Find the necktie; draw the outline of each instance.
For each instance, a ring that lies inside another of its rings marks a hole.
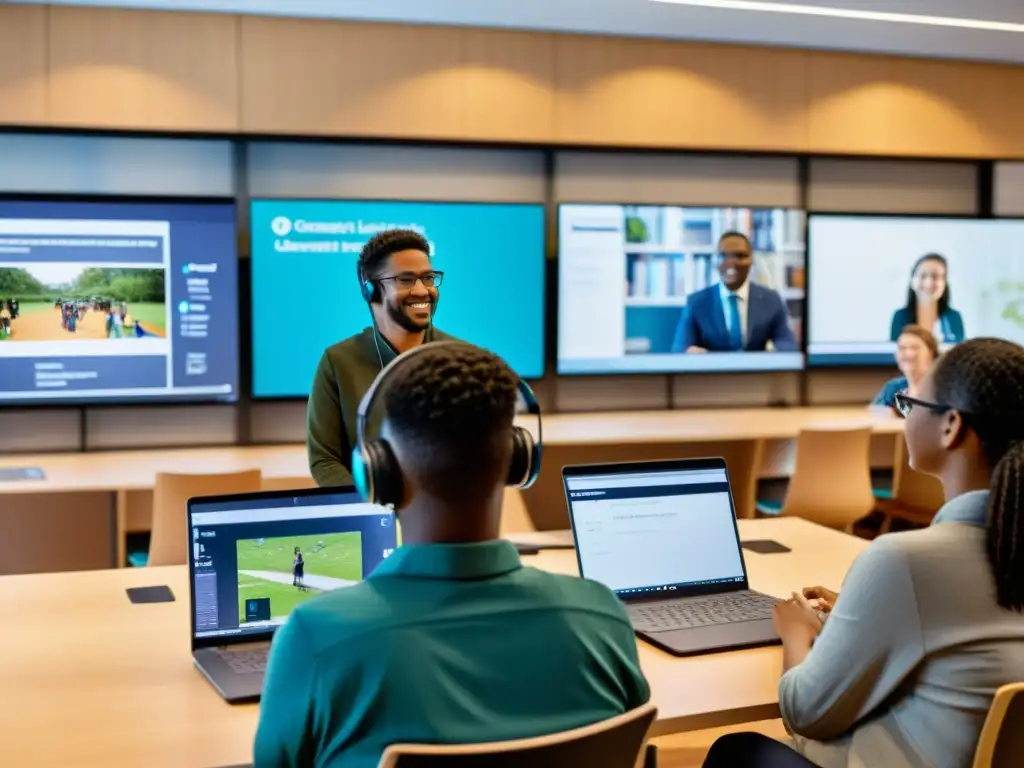
[[[735,351],[741,351],[743,346],[743,340],[740,316],[738,306],[738,298],[736,294],[729,294],[729,326],[730,348]]]

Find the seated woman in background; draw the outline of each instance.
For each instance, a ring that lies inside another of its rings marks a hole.
[[[939,355],[939,347],[934,335],[922,325],[907,325],[897,338],[896,362],[901,375],[886,382],[872,404],[892,408],[896,408],[895,397],[897,393],[904,392],[913,396],[927,373]]]
[[[948,267],[946,258],[933,252],[920,258],[913,265],[906,305],[894,313],[891,325],[891,340],[896,341],[904,328],[909,325],[916,324],[932,331],[942,343],[952,344],[964,341],[965,333],[962,315],[950,306],[950,291],[947,277]]]
[[[906,439],[911,467],[941,479],[947,499],[929,528],[880,536],[859,556],[846,577],[840,596],[815,587],[776,607],[775,624],[784,645],[779,697],[782,716],[802,757],[823,768],[862,766],[893,768],[969,768],[995,691],[1004,684],[1024,680],[1024,517],[1024,347],[1004,340],[980,338],[961,343],[941,357],[913,395],[898,394],[896,403],[906,419]],[[745,733],[742,739],[724,738],[712,748],[705,765],[724,766],[726,758],[744,766],[806,764],[782,745]],[[736,748],[746,749],[741,762],[736,762]],[[829,614],[823,623],[815,607]]]

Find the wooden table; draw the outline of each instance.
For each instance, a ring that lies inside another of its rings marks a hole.
[[[559,473],[563,464],[720,454],[729,462],[736,503],[742,517],[752,515],[758,476],[766,442],[792,439],[805,427],[870,424],[877,434],[892,435],[902,432],[903,422],[884,411],[870,411],[861,407],[828,408],[771,408],[576,414],[557,414],[544,418],[545,468],[537,485],[523,495],[532,518],[539,528],[560,529],[567,525]],[[8,495],[0,511],[0,528],[15,531],[14,517],[30,526],[33,519],[50,529],[43,540],[51,550],[47,568],[59,569],[61,558],[73,558],[74,547],[103,546],[102,566],[123,565],[129,491],[152,491],[157,473],[218,473],[260,468],[266,478],[309,476],[304,445],[264,446],[0,456],[0,467],[40,467],[46,479],[0,483],[0,496]],[[89,495],[92,501],[92,522],[69,534],[62,553],[52,528],[75,525],[62,510],[84,509],[84,501],[70,497]],[[60,514],[51,513],[52,503],[39,494],[65,494]],[[22,550],[5,552],[0,540],[0,562],[26,559]],[[107,527],[97,532],[97,522]],[[532,429],[532,418],[523,424]]]
[[[550,415],[543,419],[545,446],[602,444],[703,443],[794,438],[803,427],[869,424],[878,434],[900,434],[904,423],[886,412],[856,407],[817,408],[813,407],[566,414]],[[0,483],[0,494],[21,493],[46,493],[76,491],[152,489],[157,472],[197,473],[230,472],[260,467],[265,477],[309,475],[305,445],[285,445],[183,449],[160,449],[0,456],[0,467],[40,467],[46,472],[45,480],[26,480]],[[524,419],[523,425],[533,429],[533,419]]]
[[[225,703],[193,666],[190,655],[187,570],[183,567],[0,577],[0,705],[0,762],[4,765],[73,765],[79,768],[161,768],[200,768],[249,762],[259,706],[231,706]],[[778,717],[777,684],[781,669],[781,649],[773,647],[679,659],[639,642],[640,660],[659,711],[654,734],[659,735]],[[739,521],[744,539],[772,538],[792,548],[792,553],[771,555],[745,554],[752,587],[780,597],[811,583],[838,589],[851,562],[868,543],[797,519]],[[173,604],[130,605],[124,591],[128,587],[168,584],[178,598]],[[563,549],[525,558],[525,563],[556,572],[576,573],[575,554]]]

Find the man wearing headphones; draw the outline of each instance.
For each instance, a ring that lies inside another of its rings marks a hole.
[[[650,692],[639,666],[634,635],[624,608],[608,588],[590,580],[547,573],[522,565],[514,545],[498,538],[504,486],[528,484],[538,474],[541,445],[513,423],[518,391],[539,418],[539,409],[527,386],[495,355],[462,342],[425,345],[397,358],[374,382],[360,408],[359,438],[352,465],[356,483],[369,502],[392,504],[402,527],[402,544],[362,583],[313,598],[298,607],[274,637],[265,680],[255,750],[254,767],[316,765],[328,768],[375,768],[388,745],[398,743],[478,743],[540,736],[598,722],[646,703]],[[366,439],[363,429],[375,399],[384,407],[380,438]]]
[[[362,249],[357,266],[361,292],[371,311],[373,326],[326,349],[318,366],[311,389],[307,413],[307,450],[311,474],[319,487],[351,485],[351,452],[355,442],[355,410],[376,375],[399,354],[427,342],[453,338],[432,327],[432,322],[443,274],[432,268],[427,240],[419,233],[409,230],[389,230],[375,235]]]

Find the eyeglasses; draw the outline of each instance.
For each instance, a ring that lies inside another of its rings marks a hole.
[[[416,285],[417,281],[422,282],[425,288],[438,287],[442,284],[444,273],[441,271],[432,271],[419,274],[413,273],[406,273],[378,278],[380,282],[389,281],[394,281],[397,286],[403,289],[411,289]]]
[[[912,397],[903,392],[895,393],[894,400],[896,409],[898,414],[904,418],[908,416],[914,407],[920,407],[937,414],[945,413],[951,410],[950,406],[943,405],[927,401]]]
[[[738,252],[720,251],[716,253],[716,259],[719,261],[745,261],[753,258],[751,252]]]

